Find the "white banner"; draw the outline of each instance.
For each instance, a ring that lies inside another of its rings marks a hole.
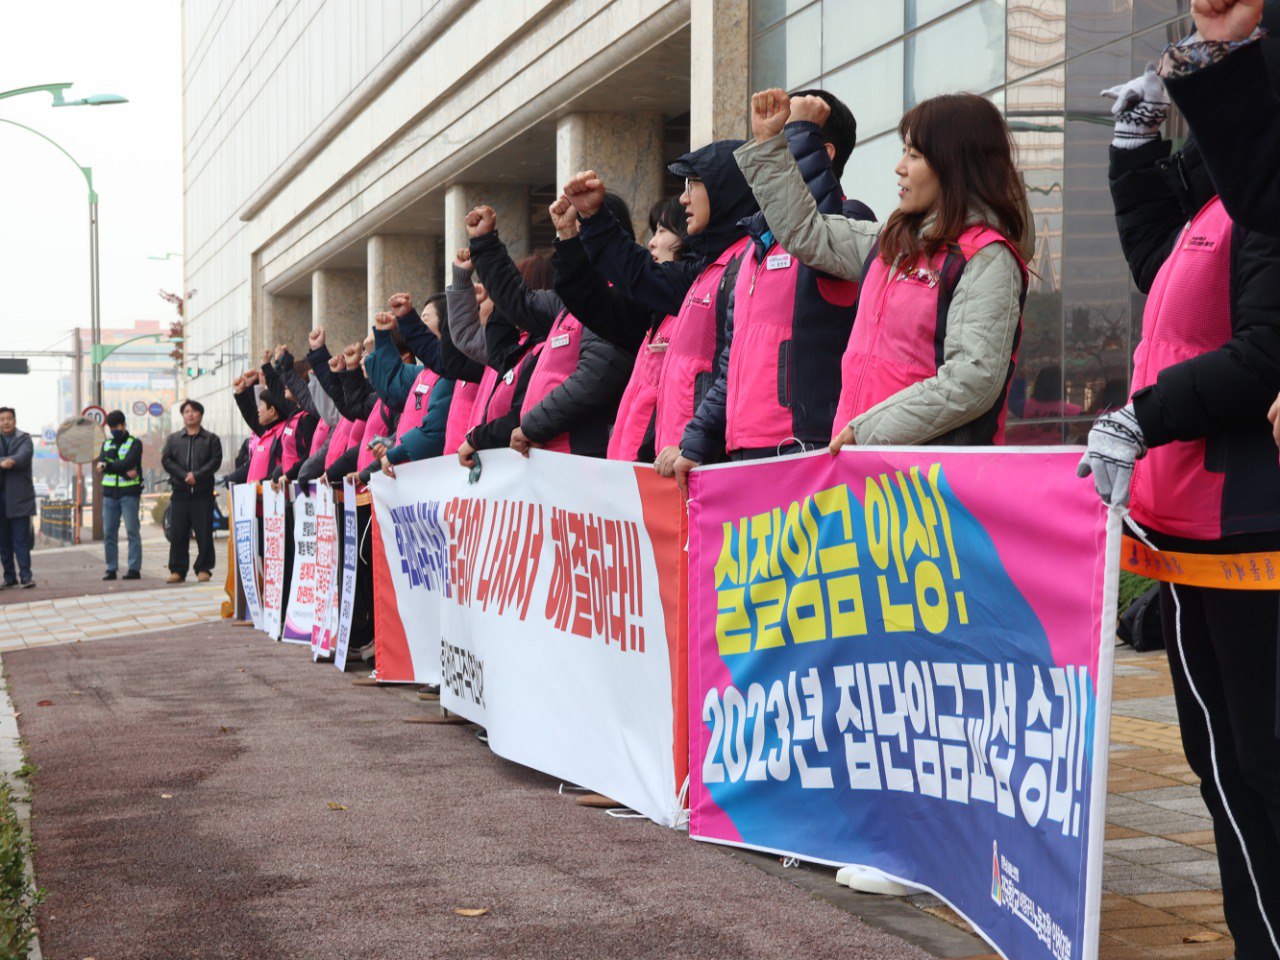
[[[339,671],[345,671],[354,609],[356,581],[358,572],[358,556],[360,545],[360,533],[358,529],[357,498],[355,483],[349,479],[344,479],[343,500],[342,577],[339,625],[335,648],[335,665]]]
[[[257,495],[256,484],[240,484],[232,488],[233,528],[237,560],[237,571],[249,614],[256,629],[263,629],[263,619],[258,587],[259,561],[257,546]]]
[[[294,503],[294,553],[288,605],[282,637],[285,642],[310,645],[314,612],[315,548],[316,531],[314,498],[308,495],[306,486],[297,485]]]
[[[473,486],[451,457],[398,467],[396,481],[376,474],[371,485],[388,575],[410,644],[430,645],[441,669],[441,706],[487,727],[490,748],[499,755],[604,794],[662,824],[674,825],[677,815],[676,748],[672,664],[674,646],[680,500],[673,484],[656,477],[648,467],[534,451],[528,460],[509,450],[484,451],[482,478]]]
[[[336,632],[337,597],[337,580],[340,570],[337,554],[337,533],[334,502],[332,490],[328,485],[318,484],[314,493],[316,530],[315,545],[315,575],[314,586],[315,604],[311,643],[313,661],[333,654],[333,639]]]
[[[274,639],[279,639],[281,632],[285,573],[286,497],[283,490],[276,491],[268,484],[264,484],[262,489],[264,558],[263,569],[263,630]]]

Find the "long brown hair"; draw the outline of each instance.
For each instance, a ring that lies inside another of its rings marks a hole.
[[[901,138],[924,156],[940,182],[940,194],[935,210],[909,214],[895,209],[879,236],[879,255],[890,267],[901,260],[904,266],[914,265],[922,256],[928,259],[956,240],[967,226],[971,207],[981,209],[988,224],[1017,247],[1026,229],[1024,189],[1014,163],[1011,132],[998,110],[989,101],[973,93],[946,94],[925,100],[906,113],[898,126]],[[937,215],[926,234],[919,236],[925,219]]]

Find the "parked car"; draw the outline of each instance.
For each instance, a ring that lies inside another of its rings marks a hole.
[[[34,493],[37,499],[48,499],[51,495],[51,491],[47,482],[41,481],[35,481],[33,485],[34,487]]]

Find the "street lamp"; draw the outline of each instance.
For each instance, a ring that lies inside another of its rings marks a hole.
[[[92,168],[79,164],[67,150],[47,136],[29,127],[11,120],[0,118],[0,121],[25,130],[48,142],[75,164],[85,178],[88,189],[90,242],[91,343],[92,347],[99,345],[101,336],[99,267],[98,232],[98,195],[93,185]],[[128,103],[127,98],[113,94],[97,94],[77,100],[67,101],[63,95],[72,83],[56,83],[18,88],[0,93],[0,100],[26,94],[45,92],[53,97],[53,107],[72,106],[96,106]],[[94,361],[91,370],[91,394],[93,403],[100,406],[102,399],[101,365]]]

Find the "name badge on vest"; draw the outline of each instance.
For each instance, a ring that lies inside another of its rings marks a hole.
[[[768,256],[766,260],[766,269],[770,271],[780,269],[786,269],[790,267],[792,263],[792,258],[790,254],[786,253],[779,253]]]
[[[502,378],[503,382],[509,385],[512,384],[515,378],[515,368],[512,368],[505,373]]]
[[[416,387],[415,392],[419,394],[425,394],[429,392],[431,388],[431,385],[425,382],[420,382]]]
[[[659,339],[648,344],[647,348],[649,352],[657,354],[667,352],[669,345],[669,341],[666,339]]]
[[[292,427],[286,427],[284,431],[284,435],[288,436],[293,435],[294,431]]]
[[[569,345],[571,337],[568,333],[551,338],[550,345],[553,349],[563,347]]]
[[[1183,250],[1192,251],[1213,252],[1216,248],[1218,244],[1217,238],[1208,235],[1200,234],[1197,234],[1188,236],[1183,245]]]

